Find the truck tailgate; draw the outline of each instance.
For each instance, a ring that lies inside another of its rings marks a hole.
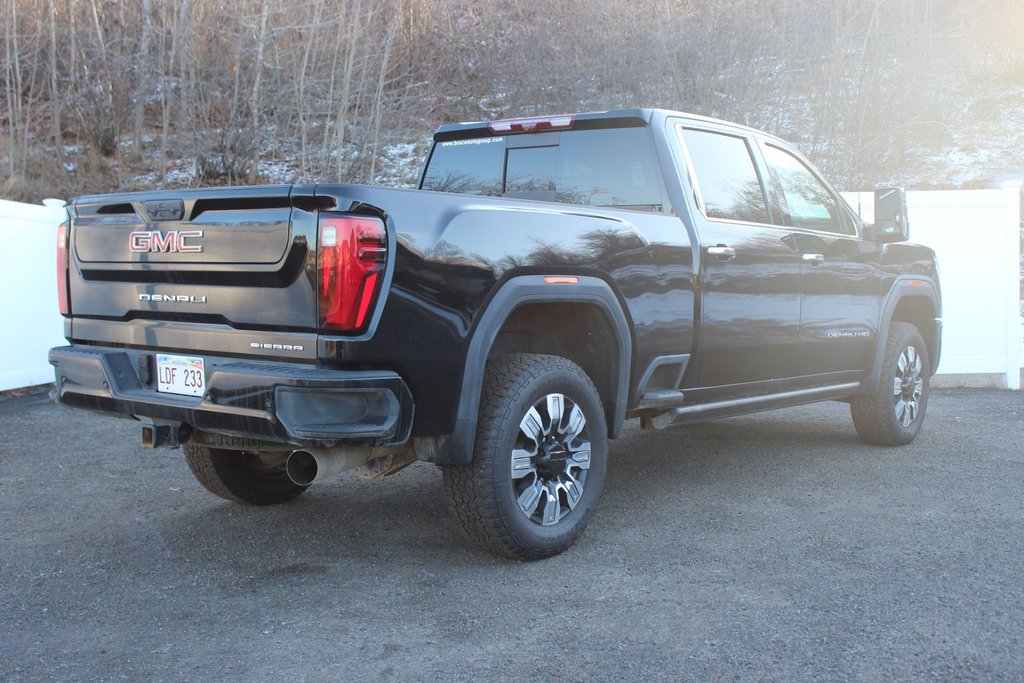
[[[292,207],[291,186],[205,189],[83,197],[72,205],[70,296],[74,330],[96,329],[87,320],[189,323],[255,330],[272,328],[276,331],[315,331],[317,320],[315,281],[316,212]]]

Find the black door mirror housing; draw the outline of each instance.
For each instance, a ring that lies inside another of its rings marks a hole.
[[[902,187],[885,187],[874,190],[874,224],[867,227],[865,231],[865,237],[884,243],[899,242],[909,240],[909,224],[907,218],[906,193]]]

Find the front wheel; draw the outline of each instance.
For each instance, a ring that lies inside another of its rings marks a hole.
[[[907,323],[892,323],[889,330],[878,390],[874,394],[854,397],[851,401],[851,411],[856,431],[863,441],[877,445],[892,446],[908,444],[914,439],[922,426],[928,401],[930,369],[927,348],[917,328]]]
[[[514,354],[491,361],[487,366],[481,400],[473,461],[467,465],[444,467],[444,485],[451,508],[471,538],[485,548],[518,560],[535,560],[560,553],[569,547],[583,532],[596,507],[603,485],[607,460],[607,435],[604,414],[597,390],[581,368],[567,359],[549,355]]]

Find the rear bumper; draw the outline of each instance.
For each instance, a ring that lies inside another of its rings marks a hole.
[[[411,394],[399,374],[388,371],[349,371],[320,368],[310,365],[204,356],[206,375],[205,396],[195,397],[156,392],[153,352],[90,346],[68,346],[51,349],[48,359],[55,369],[57,401],[67,406],[160,423],[177,423],[205,431],[298,446],[333,446],[341,442],[387,446],[404,444],[410,437],[414,410]]]

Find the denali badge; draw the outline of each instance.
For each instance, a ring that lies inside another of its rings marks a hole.
[[[202,230],[172,230],[163,233],[159,231],[132,231],[129,236],[129,247],[131,252],[199,253],[203,251],[203,246],[199,244],[188,244],[185,240],[202,238],[204,234]]]
[[[250,342],[250,348],[255,349],[275,350],[292,351],[303,351],[304,347],[301,345],[278,344],[255,342]]]
[[[826,338],[831,339],[862,338],[870,336],[870,332],[866,330],[834,330],[826,332]]]
[[[139,294],[139,301],[166,302],[192,303],[195,304],[207,304],[207,296],[172,295],[154,294]]]

